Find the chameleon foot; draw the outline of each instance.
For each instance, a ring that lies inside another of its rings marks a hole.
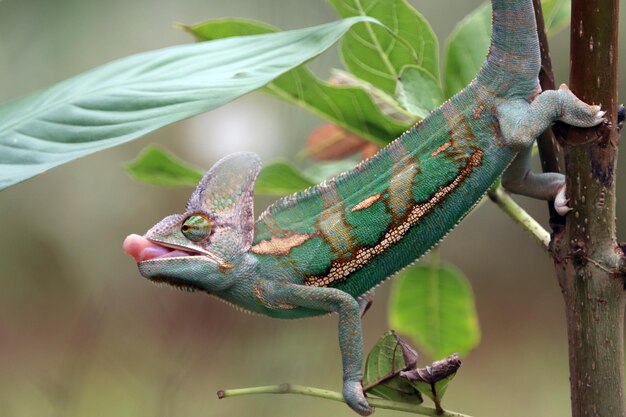
[[[367,416],[373,413],[374,409],[370,407],[364,395],[362,386],[360,381],[344,381],[343,390],[343,395],[346,402],[350,407],[359,414],[363,416]]]
[[[605,121],[604,117],[606,112],[601,110],[601,107],[597,105],[589,105],[577,98],[565,84],[560,85],[558,92],[561,108],[561,113],[559,120],[573,126],[582,127],[593,127]]]
[[[554,205],[555,209],[559,215],[563,216],[567,215],[568,212],[572,210],[572,208],[568,206],[569,199],[567,199],[565,194],[566,186],[562,185],[559,189],[556,196],[554,201]]]

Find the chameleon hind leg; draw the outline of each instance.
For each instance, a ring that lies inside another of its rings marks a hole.
[[[557,173],[533,173],[531,160],[532,152],[532,147],[530,146],[518,154],[507,170],[502,175],[502,186],[513,193],[528,196],[542,200],[553,201],[556,210],[560,215],[564,215],[570,210],[567,205],[568,201],[565,197],[565,178],[563,174]]]
[[[600,106],[589,105],[578,99],[564,83],[558,90],[550,90],[542,93],[530,104],[523,100],[514,100],[503,104],[498,107],[498,116],[506,146],[519,150],[519,154],[508,169],[504,173],[502,179],[503,186],[514,193],[545,200],[554,201],[556,211],[564,216],[569,210],[565,196],[565,178],[562,174],[552,173],[535,174],[531,170],[531,154],[533,141],[554,122],[558,120],[577,127],[593,127],[603,122],[605,112],[600,110]]]
[[[315,310],[338,313],[339,319],[338,323],[339,333],[339,339],[343,368],[343,396],[348,405],[355,411],[361,415],[366,416],[372,413],[373,409],[369,406],[363,392],[361,383],[362,375],[361,366],[363,354],[363,345],[359,304],[355,298],[343,291],[333,288],[324,288],[285,283],[279,285],[273,285],[265,297],[272,303],[284,303]]]

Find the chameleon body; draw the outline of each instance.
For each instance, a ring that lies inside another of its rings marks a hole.
[[[578,100],[566,87],[540,94],[538,79],[540,60],[532,0],[493,0],[493,32],[490,52],[476,80],[391,144],[353,169],[301,193],[280,199],[253,222],[253,186],[261,164],[256,156],[248,153],[234,154],[219,161],[203,178],[181,214],[166,217],[143,236],[130,235],[123,244],[126,251],[137,260],[141,274],[154,281],[160,281],[186,289],[204,291],[250,311],[278,318],[299,318],[335,312],[339,314],[339,336],[344,372],[343,396],[354,410],[365,416],[371,412],[361,388],[362,342],[359,297],[428,251],[463,218],[518,155],[503,182],[522,194],[554,200],[563,212],[567,211],[562,175],[534,175],[528,171],[529,149],[535,138],[555,120],[589,128],[603,121],[603,112]]]

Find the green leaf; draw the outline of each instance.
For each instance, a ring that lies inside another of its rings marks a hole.
[[[414,124],[416,121],[416,117],[403,108],[399,102],[395,98],[383,91],[375,87],[370,83],[359,78],[347,71],[333,68],[331,71],[330,83],[336,85],[359,87],[368,93],[376,105],[385,115],[389,116],[393,119],[407,124]]]
[[[304,170],[304,174],[316,182],[321,182],[326,180],[341,173],[352,169],[360,162],[360,158],[349,157],[344,159],[327,162],[318,162],[310,166]]]
[[[374,19],[360,17],[298,30],[247,37],[232,38],[190,45],[182,45],[130,56],[102,66],[21,99],[0,106],[0,190],[69,161],[129,141],[163,126],[218,107],[266,84],[282,74],[298,66],[327,49],[351,27],[359,22],[375,23]]]
[[[143,149],[136,159],[128,163],[126,167],[129,174],[137,180],[160,186],[196,186],[202,177],[202,170],[194,167],[178,158],[171,153],[159,147],[152,145]],[[301,191],[315,184],[315,183],[300,172],[286,161],[276,161],[263,167],[257,179],[255,190],[255,194],[278,195],[284,195]]]
[[[152,145],[143,149],[136,159],[128,163],[126,167],[129,174],[136,179],[151,184],[161,186],[194,186],[199,182],[202,177],[202,173],[200,169],[193,167],[161,148]]]
[[[366,392],[389,400],[421,404],[423,400],[419,392],[406,379],[399,376],[401,371],[414,368],[417,357],[417,353],[392,331],[387,331],[377,342],[368,355],[366,360],[363,381],[363,385]]]
[[[401,372],[401,377],[408,379],[413,387],[423,394],[429,397],[435,404],[439,414],[443,413],[441,402],[446,391],[449,383],[454,377],[461,365],[461,361],[456,353],[444,359],[435,362],[431,365],[424,368],[419,368]]]
[[[287,161],[278,160],[262,168],[256,183],[255,193],[259,194],[274,195],[286,195],[302,191],[316,184],[353,168],[360,161],[350,158],[329,162],[319,162],[314,164],[303,170],[299,170]]]
[[[413,114],[421,118],[425,118],[432,110],[436,108],[444,102],[445,98],[438,81],[429,73],[420,67],[414,66],[407,66],[402,69],[397,86],[396,96],[403,107]]]
[[[314,182],[302,174],[287,161],[276,161],[264,167],[259,174],[255,187],[255,193],[270,195],[285,195],[301,191],[316,184]]]
[[[346,159],[342,160],[329,162],[319,162],[301,171],[288,162],[280,160],[269,164],[262,169],[257,179],[255,190],[256,194],[276,195],[280,196],[294,193],[302,191],[316,184],[340,173],[353,168],[359,162],[351,159]]]
[[[202,42],[215,40],[238,36],[256,35],[279,32],[280,29],[267,23],[251,19],[239,18],[223,18],[201,22],[190,26],[182,25],[181,28],[193,35],[198,42]]]
[[[552,36],[564,29],[570,24],[571,10],[571,0],[541,0],[542,8],[547,35]]]
[[[266,86],[264,90],[286,101],[304,108],[346,129],[355,134],[380,145],[385,145],[401,134],[409,127],[411,122],[401,122],[385,115],[365,88],[357,86],[333,85],[319,79],[306,68],[302,66],[283,75]],[[219,38],[236,36],[247,33],[261,33],[276,32],[278,29],[263,23],[244,19],[226,19],[215,21],[209,21],[185,28],[199,40],[211,40]]]
[[[483,63],[489,49],[491,32],[491,7],[488,2],[479,7],[459,22],[447,41],[445,64],[445,91],[448,98],[452,96],[469,84],[477,74]]]
[[[274,195],[280,196],[294,193],[302,191],[316,184],[340,173],[353,168],[359,162],[351,159],[345,159],[343,160],[328,162],[319,162],[301,171],[296,168],[287,161],[276,161],[266,166],[262,169],[256,182],[255,193],[259,194]]]
[[[341,17],[358,16],[369,16],[374,17],[384,24],[386,28],[367,24],[354,28],[344,38],[341,44],[341,52],[345,65],[352,73],[389,94],[393,94],[396,88],[396,81],[405,65],[419,65],[436,78],[439,78],[438,40],[427,20],[405,0],[328,0]]]
[[[429,265],[418,265],[408,269],[395,279],[390,300],[390,319],[391,327],[404,334],[408,335],[425,351],[433,358],[442,358],[454,352],[465,355],[479,343],[480,334],[473,296],[469,283],[461,271],[451,265],[437,263]]]

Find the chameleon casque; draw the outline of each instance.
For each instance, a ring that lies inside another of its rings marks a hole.
[[[253,215],[253,188],[261,163],[255,154],[240,153],[224,157],[207,172],[188,201],[184,213],[165,217],[143,236],[131,235],[124,241],[124,250],[136,260],[141,274],[151,280],[186,289],[207,292],[244,309],[276,318],[300,318],[336,312],[339,317],[339,339],[343,365],[343,394],[350,407],[364,416],[371,412],[361,386],[362,341],[360,307],[367,292],[427,252],[467,214],[504,171],[503,182],[511,191],[553,201],[560,213],[568,212],[564,178],[561,174],[533,174],[529,169],[531,144],[556,119],[578,127],[592,127],[605,120],[599,106],[589,106],[578,99],[564,85],[558,90],[541,93],[538,81],[540,58],[532,0],[493,0],[493,32],[489,54],[475,80],[406,133],[355,168],[300,193],[285,197],[270,206],[255,223]]]

